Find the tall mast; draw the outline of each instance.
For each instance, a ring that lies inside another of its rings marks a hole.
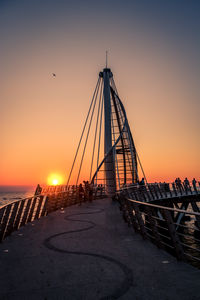
[[[113,75],[110,69],[108,68],[104,68],[103,72],[104,90],[103,89],[104,97],[104,118],[105,122],[104,127],[105,132],[104,133],[104,154],[106,157],[106,155],[112,147],[112,141],[111,120],[111,107],[110,86],[110,79]],[[105,171],[106,185],[106,189],[107,195],[111,197],[115,194],[116,190],[115,173],[114,161],[113,152],[111,152],[108,156],[105,161]]]

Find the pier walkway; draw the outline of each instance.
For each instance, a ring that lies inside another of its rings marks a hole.
[[[107,198],[88,203],[72,206],[52,213],[47,216],[26,225],[8,236],[0,246],[0,299],[21,299],[44,299],[90,300],[103,299],[165,299],[200,299],[200,274],[199,270],[176,259],[147,241],[143,240],[139,234],[134,233],[133,229],[127,227],[120,214],[118,204]]]

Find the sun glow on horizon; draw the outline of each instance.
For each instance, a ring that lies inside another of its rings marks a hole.
[[[48,185],[61,185],[63,182],[63,177],[61,175],[57,174],[53,173],[55,174],[50,174],[47,180]]]
[[[58,185],[58,179],[53,179],[52,181],[53,185]]]

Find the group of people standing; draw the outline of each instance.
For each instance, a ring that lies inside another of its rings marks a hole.
[[[83,185],[81,184],[79,184],[78,191],[79,204],[81,205],[81,203],[86,201],[92,202],[93,198],[93,192],[94,188],[92,183],[89,183],[89,181],[83,181]]]
[[[181,191],[186,190],[186,191],[190,189],[190,183],[187,177],[185,178],[183,182],[182,182],[180,178],[179,177],[175,179],[175,184],[178,190],[179,189]],[[194,188],[195,190],[196,188],[196,186],[197,182],[195,178],[193,178],[192,183],[192,184]]]

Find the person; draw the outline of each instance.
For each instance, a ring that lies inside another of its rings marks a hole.
[[[89,202],[92,202],[93,198],[93,184],[91,183],[87,186],[89,186]]]
[[[187,176],[184,181],[185,190],[188,191],[190,184],[189,183],[189,179],[188,181]]]
[[[84,181],[84,186],[85,184],[84,189],[84,201],[88,201],[89,197],[89,182],[88,181]]]
[[[42,187],[38,184],[35,191],[35,195],[40,195],[42,191]]]
[[[192,183],[195,191],[197,191],[196,184],[197,182],[195,178],[193,178]]]
[[[181,180],[178,176],[177,181],[177,186],[180,191],[181,193],[183,189]]]
[[[78,194],[79,196],[79,205],[81,205],[84,193],[84,190],[81,183],[79,186]]]
[[[193,185],[197,186],[196,185],[196,181],[197,182],[195,178],[194,177],[192,181]]]
[[[175,182],[175,185],[177,189],[178,187],[178,178],[176,178],[174,182]]]
[[[145,182],[143,177],[142,179],[139,183],[139,185],[145,185]]]

